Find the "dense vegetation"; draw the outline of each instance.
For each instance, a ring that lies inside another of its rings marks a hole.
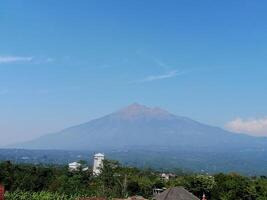
[[[13,164],[10,162],[4,162],[0,163],[0,180],[5,186],[7,191],[6,196],[6,200],[28,200],[32,199],[45,200],[72,200],[82,196],[104,196],[109,198],[116,197],[125,197],[133,195],[141,195],[148,198],[152,196],[152,188],[158,188],[176,186],[183,186],[197,196],[202,196],[203,192],[207,195],[210,200],[267,200],[267,177],[246,177],[236,174],[217,174],[213,176],[194,174],[177,174],[177,177],[171,179],[167,182],[160,179],[159,173],[148,169],[146,170],[121,166],[118,162],[105,160],[101,175],[95,177],[90,170],[86,171],[80,170],[73,172],[69,172],[67,167],[57,166],[40,166],[27,164]]]
[[[56,193],[48,192],[29,192],[17,191],[15,192],[11,192],[13,193],[7,192],[5,195],[5,199],[8,200],[75,200],[79,197],[82,197],[76,194],[74,195],[69,195]]]

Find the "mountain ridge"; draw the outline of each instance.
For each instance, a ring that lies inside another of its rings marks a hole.
[[[211,149],[215,151],[226,149],[226,145],[229,150],[255,149],[259,148],[266,149],[267,145],[267,138],[258,138],[242,134],[236,134],[218,127],[206,125],[186,117],[177,116],[157,107],[153,108],[135,103],[115,112],[79,125],[73,126],[62,130],[57,133],[46,135],[31,141],[20,144],[12,147],[31,149],[72,149],[94,150],[123,148],[127,148],[135,146],[142,146],[148,148],[152,146],[176,148],[177,149]]]

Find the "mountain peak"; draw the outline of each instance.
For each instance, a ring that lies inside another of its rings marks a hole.
[[[147,106],[136,103],[133,103],[126,107],[120,110],[119,110],[118,114],[119,114],[124,117],[130,118],[137,117],[152,117],[157,118],[170,117],[171,115],[170,113],[158,107],[147,107]]]
[[[123,111],[139,111],[143,110],[143,111],[147,110],[151,109],[150,108],[144,105],[142,105],[138,103],[133,103],[129,105],[121,110],[121,111],[125,110]]]

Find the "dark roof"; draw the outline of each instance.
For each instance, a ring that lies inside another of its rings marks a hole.
[[[191,193],[186,190],[182,187],[172,187],[174,188],[170,188],[159,194],[154,198],[157,200],[199,200],[198,198]]]

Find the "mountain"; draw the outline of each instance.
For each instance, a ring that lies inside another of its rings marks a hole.
[[[188,118],[174,115],[160,108],[151,108],[137,104],[133,104],[118,111],[92,121],[65,129],[57,133],[46,135],[31,141],[16,145],[15,148],[38,149],[55,149],[78,150],[90,150],[123,149],[153,149],[158,150],[162,149],[177,150],[204,151],[252,151],[261,151],[267,149],[267,138],[254,137],[242,134],[233,133],[220,128],[207,125],[197,122]]]

